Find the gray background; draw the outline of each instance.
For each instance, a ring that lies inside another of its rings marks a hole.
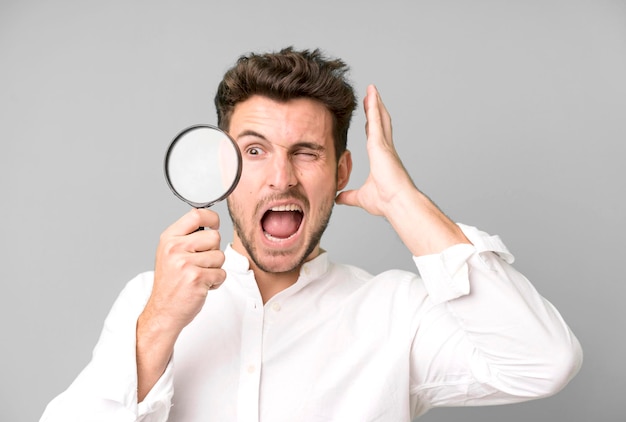
[[[128,1],[1,1],[0,6],[0,184],[3,202],[0,208],[0,331],[3,335],[0,350],[0,421],[36,421],[48,401],[66,387],[88,361],[105,316],[122,286],[137,273],[151,268],[159,233],[187,210],[167,189],[162,174],[162,160],[168,142],[180,129],[198,122],[215,123],[212,95],[223,72],[241,53],[287,46],[319,47],[351,64],[353,79],[361,98],[368,83],[377,84],[392,115],[397,146],[418,186],[435,200],[452,218],[500,235],[517,257],[517,265],[559,309],[583,344],[586,359],[582,371],[565,390],[553,398],[505,407],[434,410],[423,421],[539,421],[572,420],[623,421],[625,383],[624,298],[624,144],[626,132],[626,9],[624,1],[330,1]],[[360,265],[373,272],[393,267],[412,269],[409,254],[387,224],[357,209],[337,207],[323,244],[337,260]],[[356,163],[350,187],[358,186],[367,176],[363,112],[359,108],[348,140]],[[220,205],[225,240],[232,236],[224,205]]]

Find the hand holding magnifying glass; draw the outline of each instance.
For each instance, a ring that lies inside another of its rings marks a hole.
[[[154,278],[151,295],[137,322],[137,345],[138,397],[142,400],[163,372],[171,356],[176,339],[181,331],[202,309],[209,291],[217,289],[225,280],[227,274],[220,268],[224,261],[224,254],[219,248],[219,234],[217,230],[201,231],[196,230],[197,224],[218,227],[219,219],[215,213],[208,212],[187,214],[162,232],[156,254]],[[238,146],[226,133],[211,125],[195,125],[184,130],[173,139],[167,151],[164,164],[165,177],[169,187],[177,197],[196,208],[207,208],[224,199],[235,189],[241,174],[241,156]]]

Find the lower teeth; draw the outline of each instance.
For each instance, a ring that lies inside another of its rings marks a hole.
[[[264,232],[265,237],[270,240],[274,242],[279,242],[288,240],[292,238],[297,234],[295,233],[286,238],[281,238],[275,237],[270,234],[266,232]]]

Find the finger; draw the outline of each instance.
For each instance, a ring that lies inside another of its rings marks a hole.
[[[378,108],[377,93],[376,89],[373,85],[369,85],[367,89],[367,94],[363,101],[366,118],[366,134],[368,141],[371,139],[380,139],[380,137],[384,135],[382,128],[381,116]]]
[[[219,250],[210,250],[212,251],[199,252],[190,254],[187,259],[190,264],[200,267],[200,268],[213,269],[221,268],[224,263],[225,259],[224,253]]]
[[[196,209],[194,208],[184,215],[164,231],[164,235],[170,235],[175,236],[186,235],[194,232],[201,227],[208,227],[214,229],[219,229],[219,215],[213,211],[206,209]]]
[[[167,231],[162,234],[160,239],[159,246],[157,250],[157,257],[172,257],[180,254],[200,252],[211,250],[219,250],[221,237],[219,231],[215,230],[200,230],[187,235],[171,235]]]
[[[365,109],[365,115],[366,119],[365,128],[365,135],[366,133],[368,143],[377,144],[383,143],[384,141],[385,134],[378,96],[378,92],[373,84],[367,87],[367,94],[363,100],[363,105]]]
[[[185,237],[186,244],[184,250],[191,252],[199,252],[220,249],[221,235],[219,231],[210,229],[208,230],[203,230],[197,231]]]
[[[226,278],[226,273],[223,269],[219,268],[212,268],[210,269],[205,269],[203,272],[203,285],[208,295],[209,290],[214,290],[220,287],[224,282]]]
[[[367,94],[364,103],[367,120],[366,132],[369,139],[378,140],[390,144],[392,143],[392,133],[391,118],[383,102],[377,89],[374,85],[369,85],[367,89]]]
[[[335,200],[336,203],[341,205],[356,206],[360,206],[358,199],[358,195],[356,190],[347,190],[339,193]]]
[[[216,212],[206,208],[204,209],[194,209],[190,212],[197,215],[199,220],[198,227],[202,227],[209,228],[213,230],[218,230],[220,225],[220,221],[219,216]]]
[[[384,135],[386,140],[391,143],[392,141],[392,130],[391,117],[377,89],[374,85],[371,85],[371,88],[375,94],[376,104],[379,114]]]

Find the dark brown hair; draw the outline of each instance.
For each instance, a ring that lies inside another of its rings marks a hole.
[[[254,95],[261,95],[280,102],[300,98],[309,98],[320,102],[329,110],[333,118],[333,134],[337,161],[346,148],[348,130],[352,114],[356,106],[356,99],[354,90],[346,78],[349,68],[342,60],[326,58],[319,49],[296,51],[292,46],[276,52],[260,54],[251,53],[240,57],[234,66],[226,72],[219,86],[214,100],[217,111],[218,127],[228,131],[234,107]]]

